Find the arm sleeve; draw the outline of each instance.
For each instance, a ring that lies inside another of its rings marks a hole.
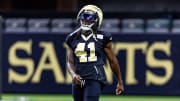
[[[108,33],[106,33],[104,37],[104,45],[106,45],[108,43],[112,41],[112,34]]]

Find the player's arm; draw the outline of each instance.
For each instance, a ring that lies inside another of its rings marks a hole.
[[[112,50],[112,42],[108,42],[110,43],[107,43],[104,49],[105,52],[110,64],[112,70],[115,75],[116,79],[117,77],[118,82],[116,90],[116,94],[118,95],[119,94],[124,90],[123,83],[121,75],[120,66],[116,57]]]
[[[67,68],[72,77],[73,81],[78,84],[82,83],[81,82],[81,78],[82,79],[79,75],[75,73],[75,69],[76,71],[74,64],[73,52],[71,48],[68,47],[66,55],[66,62]]]

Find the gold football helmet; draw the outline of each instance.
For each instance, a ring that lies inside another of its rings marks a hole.
[[[80,22],[81,26],[82,29],[85,30],[89,30],[93,29],[97,30],[101,25],[103,18],[103,13],[101,9],[94,5],[87,5],[83,7],[79,12],[77,16],[77,20]]]

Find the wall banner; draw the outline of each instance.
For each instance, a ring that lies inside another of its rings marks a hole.
[[[67,34],[54,34],[50,33],[46,34],[12,34],[4,33],[1,52],[2,52],[2,72],[3,76],[2,80],[3,82],[3,92],[6,93],[61,93],[66,94],[71,93],[71,77],[68,72],[65,66],[66,58],[66,46],[64,43]],[[117,57],[119,61],[121,67],[124,83],[125,90],[123,94],[137,95],[139,94],[144,95],[152,94],[150,95],[180,95],[180,77],[179,73],[180,69],[180,35],[176,34],[163,34],[129,34],[113,33],[113,50]],[[115,94],[116,82],[117,82],[114,78],[113,74],[110,69],[109,64],[106,64],[105,69],[109,85],[107,85],[103,91],[104,94]]]

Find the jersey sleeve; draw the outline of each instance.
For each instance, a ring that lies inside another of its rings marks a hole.
[[[104,45],[105,45],[110,42],[112,41],[112,34],[110,33],[106,33],[104,36]]]
[[[71,49],[71,44],[72,40],[69,34],[66,38],[65,42]]]

